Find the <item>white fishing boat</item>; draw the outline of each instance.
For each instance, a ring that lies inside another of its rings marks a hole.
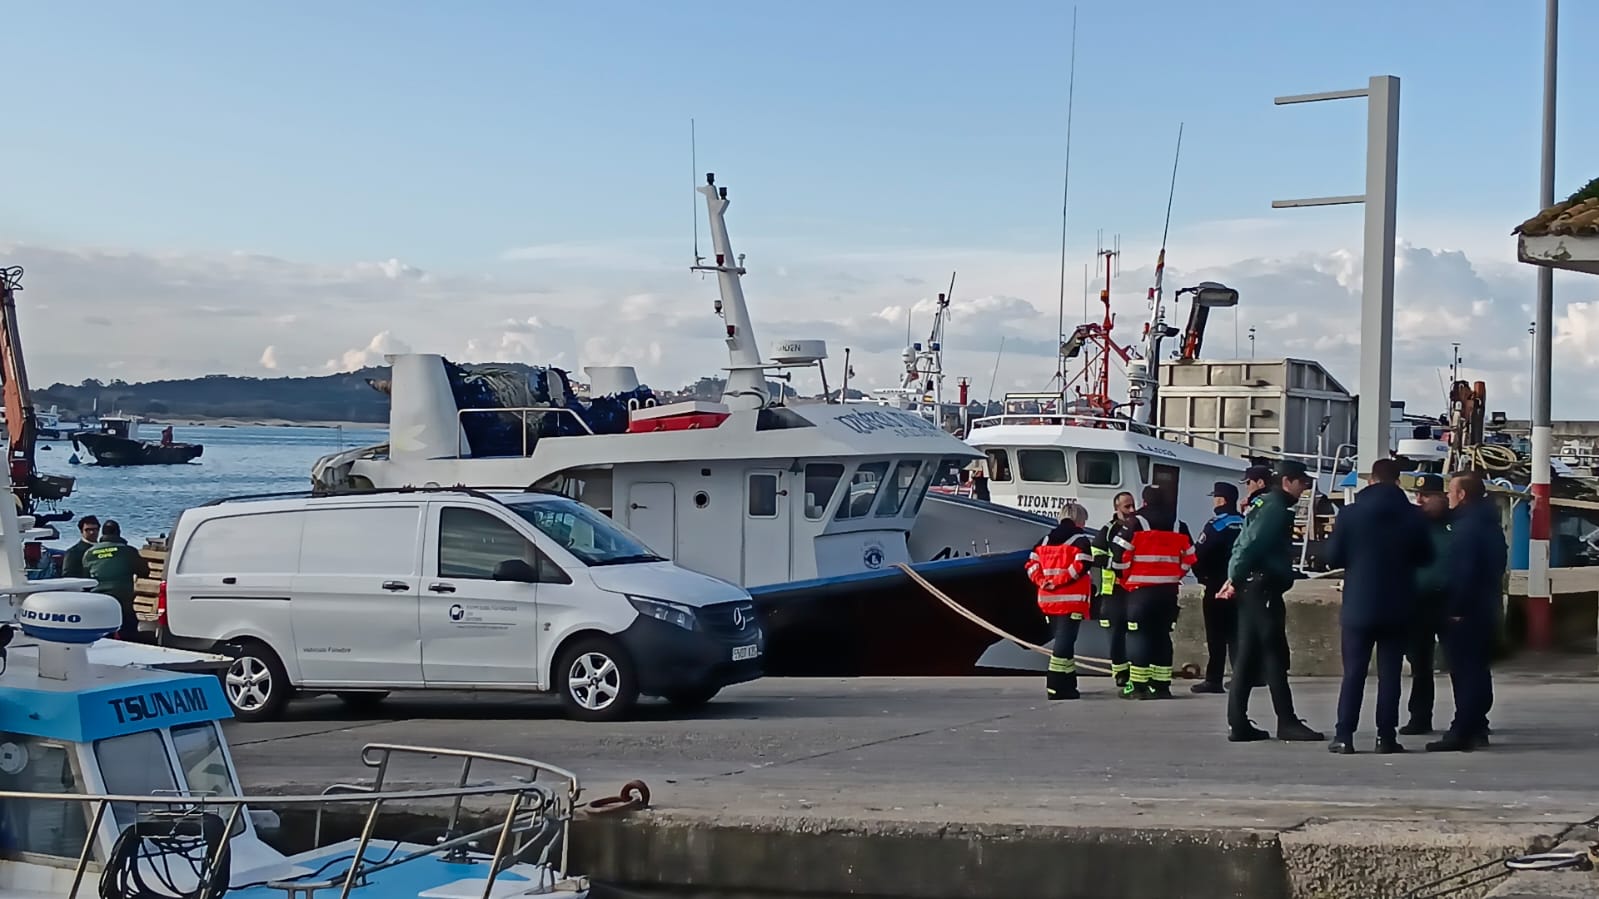
[[[452,364],[436,354],[390,356],[390,443],[324,457],[313,468],[313,488],[326,492],[437,485],[556,489],[611,516],[659,554],[687,567],[746,587],[755,599],[768,637],[767,673],[965,673],[992,638],[930,603],[895,566],[910,565],[939,585],[970,584],[974,611],[1035,634],[1041,623],[1020,558],[1053,523],[1043,516],[927,492],[941,471],[982,457],[919,413],[859,403],[787,403],[770,382],[814,370],[827,393],[824,341],[780,340],[766,359],[757,344],[742,287],[743,257],[733,254],[726,224],[727,194],[708,174],[703,186],[715,261],[696,260],[694,270],[715,275],[729,358],[723,401],[659,405],[632,367],[590,367],[590,401],[571,396],[564,373],[551,368],[539,389]]]

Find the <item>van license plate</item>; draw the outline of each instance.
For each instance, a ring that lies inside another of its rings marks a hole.
[[[732,651],[732,661],[742,661],[754,659],[759,656],[759,648],[757,644],[745,645],[747,646],[735,647]]]

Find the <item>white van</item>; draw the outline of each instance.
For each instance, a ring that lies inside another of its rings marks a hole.
[[[223,652],[233,657],[223,691],[242,720],[273,719],[295,693],[334,692],[351,704],[376,704],[392,689],[555,690],[573,718],[611,721],[628,715],[640,694],[659,696],[679,706],[701,706],[725,686],[759,678],[765,645],[750,595],[738,586],[673,565],[601,513],[559,494],[428,487],[320,497],[224,500],[183,511],[172,534],[156,629],[163,644]]]

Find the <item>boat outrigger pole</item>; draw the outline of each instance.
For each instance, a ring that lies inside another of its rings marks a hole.
[[[1139,422],[1150,425],[1158,425],[1158,372],[1161,344],[1165,337],[1176,337],[1179,331],[1165,324],[1163,302],[1163,279],[1166,249],[1182,140],[1183,124],[1180,122],[1161,245],[1157,260],[1154,284],[1149,290],[1150,317],[1144,328],[1142,363],[1129,366],[1129,399],[1133,407],[1132,417]]]

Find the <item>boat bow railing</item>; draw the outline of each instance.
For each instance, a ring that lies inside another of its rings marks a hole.
[[[458,424],[464,423],[464,416],[471,414],[516,414],[521,424],[522,456],[526,459],[530,454],[531,447],[528,434],[528,415],[533,414],[564,414],[573,418],[588,436],[595,433],[589,423],[572,408],[557,406],[528,406],[524,407],[482,407],[458,409]],[[469,458],[464,428],[458,428],[457,458]]]
[[[210,815],[225,820],[218,844],[197,872],[195,899],[215,899],[241,887],[210,882],[250,807],[316,810],[315,844],[320,847],[323,812],[329,804],[362,804],[367,811],[348,870],[319,881],[287,878],[249,885],[282,890],[286,899],[308,899],[336,889],[339,899],[348,899],[352,889],[377,872],[440,853],[461,858],[469,847],[490,836],[495,839],[482,896],[491,897],[498,874],[537,850],[536,860],[549,880],[541,885],[552,889],[565,874],[569,856],[567,835],[581,789],[576,774],[535,760],[483,752],[396,744],[368,744],[361,752],[362,763],[377,771],[372,784],[336,784],[317,795],[224,796],[212,793],[134,795],[0,791],[0,803],[21,802],[84,803],[91,822],[77,858],[66,899],[76,899],[93,861],[95,841],[112,805],[129,805],[140,811],[140,822],[184,822]],[[449,824],[441,841],[404,855],[373,860],[366,857],[383,808],[404,804],[445,801],[452,803]],[[384,789],[393,762],[399,757],[460,760],[459,775],[451,786],[407,789]],[[507,808],[499,821],[466,833],[457,833],[464,800],[504,797]],[[501,765],[513,771],[509,779],[474,785],[467,784],[475,763]],[[549,858],[559,844],[559,860]]]

